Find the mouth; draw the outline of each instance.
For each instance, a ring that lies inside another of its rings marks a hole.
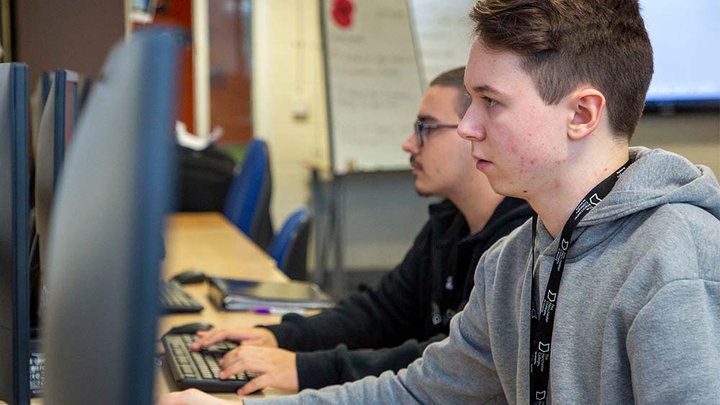
[[[422,170],[422,165],[418,163],[414,156],[411,156],[410,161],[410,166],[413,172],[417,172]]]
[[[473,155],[473,157],[476,161],[476,168],[481,171],[492,165],[492,162],[488,160],[483,159],[477,156]]]

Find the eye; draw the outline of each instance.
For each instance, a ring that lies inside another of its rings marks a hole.
[[[497,103],[498,102],[494,99],[487,97],[482,97],[482,98],[489,107],[492,107],[496,105]]]

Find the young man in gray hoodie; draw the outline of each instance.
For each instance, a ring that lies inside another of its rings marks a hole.
[[[464,83],[473,100],[457,131],[472,143],[477,166],[498,193],[526,199],[538,214],[536,220],[525,224],[485,253],[476,269],[474,290],[464,311],[453,318],[448,339],[429,346],[422,357],[402,371],[318,391],[306,390],[296,396],[257,400],[245,397],[246,404],[272,403],[427,403],[596,404],[716,403],[720,397],[720,187],[712,171],[669,152],[629,147],[629,140],[640,117],[652,72],[652,50],[636,0],[479,0],[471,13],[477,35],[470,52]],[[183,392],[168,398],[168,404],[222,403],[196,392]]]

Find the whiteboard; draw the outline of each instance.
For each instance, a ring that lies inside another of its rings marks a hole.
[[[447,70],[466,65],[468,53],[473,36],[473,24],[468,16],[476,0],[408,0],[423,71],[423,82],[426,87],[434,77]]]
[[[322,0],[321,6],[327,90],[332,170],[336,175],[356,171],[373,171],[402,169],[408,167],[408,155],[401,150],[401,144],[410,133],[421,99],[423,87],[416,56],[406,0]]]

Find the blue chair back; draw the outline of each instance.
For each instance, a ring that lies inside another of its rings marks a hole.
[[[272,224],[269,211],[272,186],[268,148],[266,142],[254,138],[248,145],[242,165],[230,185],[226,198],[223,213],[230,221],[262,248],[266,249],[273,236]]]
[[[307,280],[307,254],[309,237],[312,220],[312,216],[310,212],[307,208],[300,208],[291,214],[284,223],[281,229],[273,239],[268,250],[280,269],[291,278],[297,280]]]

